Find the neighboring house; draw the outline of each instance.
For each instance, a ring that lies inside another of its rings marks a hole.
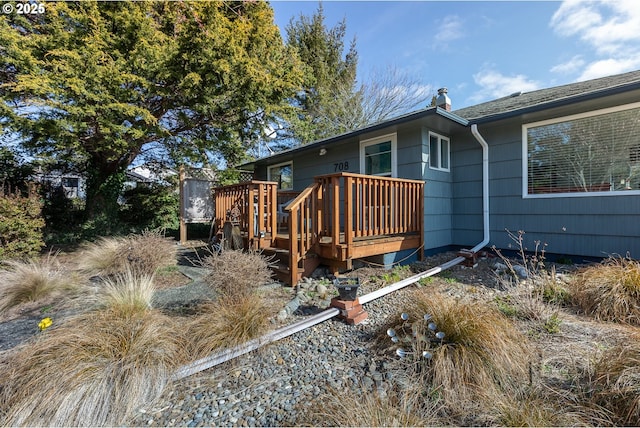
[[[546,252],[569,256],[602,257],[615,253],[640,258],[640,71],[524,93],[519,92],[503,98],[454,111],[445,89],[439,91],[437,105],[354,131],[276,154],[245,165],[254,172],[254,179],[277,182],[280,189],[299,192],[318,181],[313,177],[338,173],[353,173],[418,180],[424,183],[423,205],[411,208],[421,212],[424,251],[428,254],[451,249],[492,246],[512,249],[513,244],[506,231],[525,231],[525,245],[533,250],[535,240],[547,245]],[[375,208],[382,203],[399,207],[398,198],[384,195],[382,190],[379,200],[368,205]],[[384,222],[386,214],[380,213],[378,218]]]
[[[34,176],[35,180],[40,183],[47,184],[53,188],[61,188],[64,190],[66,197],[73,199],[77,198],[84,199],[86,188],[85,178],[78,174],[52,171],[48,173],[37,172]]]

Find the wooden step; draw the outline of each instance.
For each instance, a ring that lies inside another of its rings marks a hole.
[[[272,258],[272,262],[278,263],[282,263],[288,266],[289,260],[289,253],[288,249],[285,249],[273,247],[267,247],[262,249],[262,253],[264,256]]]

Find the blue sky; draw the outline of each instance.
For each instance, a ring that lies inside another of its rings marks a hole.
[[[323,3],[326,26],[331,27],[346,19],[348,42],[355,36],[359,60],[359,80],[366,80],[371,73],[392,67],[408,75],[426,91],[434,94],[439,87],[447,87],[455,109],[502,97],[518,91],[528,91],[640,69],[640,3],[636,0],[586,1],[443,1],[325,1]],[[276,0],[270,2],[275,14],[275,21],[286,39],[285,30],[291,19],[304,15],[311,16],[317,9],[318,1],[288,1]]]

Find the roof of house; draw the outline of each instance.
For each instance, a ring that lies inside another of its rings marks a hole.
[[[640,86],[640,70],[621,74],[585,81],[528,92],[517,92],[509,96],[452,111],[452,113],[473,122],[485,122],[518,113],[522,113],[522,110],[549,108],[552,103],[558,104],[564,102],[575,101],[577,97],[594,97],[607,94],[613,94],[619,91],[629,90],[629,86]]]

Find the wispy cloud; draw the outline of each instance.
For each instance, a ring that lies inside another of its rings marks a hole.
[[[480,102],[492,99],[503,97],[519,91],[526,92],[538,89],[543,86],[540,82],[533,80],[522,74],[507,76],[495,70],[490,66],[485,66],[481,71],[473,75],[475,83],[482,88],[471,96],[469,101],[474,102]]]
[[[583,69],[577,80],[582,80],[609,75],[631,70],[640,67],[640,9],[636,0],[615,0],[588,2],[577,0],[565,0],[551,18],[550,26],[557,34],[563,37],[577,37],[590,48],[599,57],[591,63],[582,63],[575,71]],[[571,62],[564,64],[559,64],[551,69],[556,72],[568,72]]]
[[[453,41],[464,37],[464,22],[458,15],[449,15],[440,20],[436,23],[437,27],[434,38],[434,48],[438,48],[442,49],[448,47],[448,44]]]
[[[567,74],[572,74],[577,72],[582,69],[586,62],[581,55],[576,55],[569,60],[563,63],[553,66],[550,71],[554,73]]]

